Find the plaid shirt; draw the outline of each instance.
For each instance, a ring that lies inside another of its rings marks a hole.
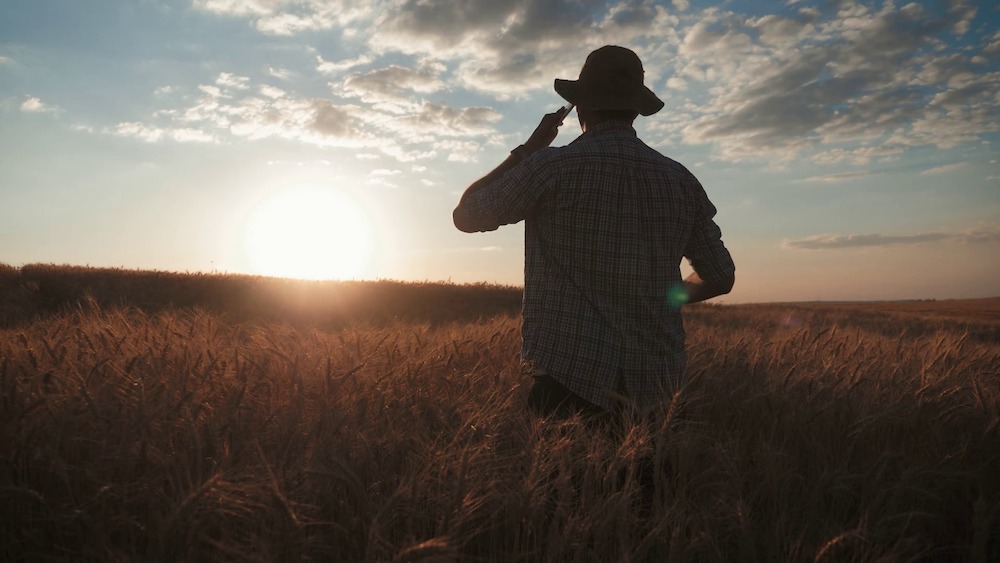
[[[624,392],[640,406],[651,406],[665,389],[675,389],[682,383],[686,361],[680,307],[684,299],[680,262],[684,256],[704,281],[720,281],[734,274],[735,266],[721,239],[721,231],[712,218],[717,211],[696,178],[686,168],[644,144],[629,123],[611,121],[596,125],[567,146],[542,150],[524,160],[494,182],[466,196],[455,213],[482,232],[525,220],[525,280],[521,355],[585,400],[608,410],[614,410],[616,393]]]

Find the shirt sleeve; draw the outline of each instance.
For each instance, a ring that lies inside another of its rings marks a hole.
[[[455,211],[455,215],[481,232],[496,230],[499,226],[516,223],[528,217],[538,205],[549,183],[549,168],[546,164],[548,150],[544,150],[532,155],[508,171],[498,179],[465,197]]]
[[[713,219],[716,213],[716,209],[709,199],[701,185],[697,183],[696,198],[696,204],[697,214],[693,229],[684,253],[695,272],[706,282],[717,282],[729,279],[735,274],[735,265],[729,252],[722,241],[720,228]]]

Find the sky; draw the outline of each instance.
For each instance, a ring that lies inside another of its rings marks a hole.
[[[523,283],[523,224],[471,236],[455,230],[450,215],[463,190],[526,140],[542,115],[563,105],[551,86],[554,78],[575,79],[588,52],[607,43],[636,50],[645,65],[645,83],[666,103],[663,111],[635,123],[640,139],[693,171],[718,209],[717,221],[738,268],[736,286],[723,302],[958,298],[1000,296],[1000,3],[957,0],[906,3],[845,0],[750,1],[434,0],[5,0],[0,6],[0,264],[46,263],[188,272],[245,273],[296,277]],[[553,145],[568,144],[581,132],[569,118]]]

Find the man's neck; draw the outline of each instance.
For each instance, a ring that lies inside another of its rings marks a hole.
[[[586,121],[582,125],[583,133],[594,133],[611,130],[623,130],[634,131],[633,121],[621,119],[610,119],[604,119],[593,122]]]

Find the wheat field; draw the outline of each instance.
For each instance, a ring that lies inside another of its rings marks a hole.
[[[1000,328],[990,315],[923,315],[886,306],[784,305],[691,306],[687,310],[689,380],[647,417],[630,415],[612,426],[537,419],[524,408],[528,377],[519,360],[518,288],[387,282],[327,285],[241,277],[140,272],[34,265],[0,271],[0,560],[17,561],[999,561],[1000,542]],[[994,299],[973,310],[998,308]],[[651,485],[639,477],[652,467]]]

